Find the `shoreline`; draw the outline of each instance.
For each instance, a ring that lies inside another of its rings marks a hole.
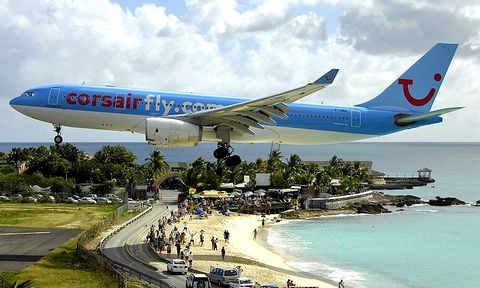
[[[318,286],[319,288],[336,287],[334,281],[288,266],[286,254],[278,248],[270,245],[267,241],[268,234],[273,224],[272,220],[276,215],[268,215],[265,227],[261,228],[261,215],[230,214],[232,216],[225,216],[215,213],[206,219],[196,218],[186,221],[189,231],[198,232],[203,229],[205,234],[205,242],[202,248],[196,241],[192,248],[194,255],[193,268],[209,273],[211,266],[236,267],[240,265],[243,271],[242,275],[262,284],[275,284],[283,288],[289,278],[300,286]],[[211,236],[218,237],[218,251],[211,250]],[[231,234],[229,244],[223,240],[223,230],[228,230]],[[226,256],[223,262],[219,253],[223,246],[226,251]],[[253,229],[258,230],[257,239],[253,239]],[[194,235],[197,240],[199,235]],[[186,238],[190,240],[190,235]]]

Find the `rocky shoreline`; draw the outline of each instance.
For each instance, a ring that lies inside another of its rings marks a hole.
[[[433,206],[465,205],[467,203],[454,197],[447,197],[443,198],[438,196],[434,199],[428,201],[424,201],[419,197],[411,195],[390,195],[379,192],[375,192],[369,202],[363,203],[355,203],[352,205],[333,210],[319,209],[303,210],[305,209],[289,210],[279,214],[282,219],[305,219],[326,216],[330,216],[346,214],[375,214],[390,213],[392,212],[383,206],[393,206],[399,208],[420,204],[427,204]]]

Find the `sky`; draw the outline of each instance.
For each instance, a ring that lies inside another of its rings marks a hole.
[[[467,108],[443,116],[445,122],[372,139],[375,141],[454,142],[480,142],[480,9],[480,0],[376,0],[354,1],[330,0],[241,1],[233,0],[138,1],[118,0],[51,0],[40,1],[18,0],[0,0],[0,129],[0,142],[51,142],[55,134],[52,125],[35,120],[19,113],[9,106],[10,99],[35,86],[52,83],[86,83],[260,98],[301,86],[313,81],[332,68],[341,69],[333,85],[300,101],[304,102],[347,105],[359,104],[376,96],[437,42],[460,43],[432,109],[460,106]],[[66,142],[118,142],[143,141],[145,135],[64,127],[62,133]]]

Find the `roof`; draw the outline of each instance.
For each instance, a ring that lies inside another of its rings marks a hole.
[[[417,172],[432,172],[432,170],[428,168],[424,167],[424,168],[418,170]]]

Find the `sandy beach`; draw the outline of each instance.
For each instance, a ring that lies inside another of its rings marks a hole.
[[[336,287],[326,281],[302,277],[301,271],[297,271],[285,263],[284,259],[273,251],[266,241],[269,227],[273,223],[274,215],[268,215],[265,227],[262,228],[261,221],[262,217],[258,215],[253,215],[233,214],[229,216],[224,216],[215,212],[206,219],[194,217],[190,219],[187,215],[181,223],[176,223],[178,229],[182,229],[186,222],[190,233],[196,233],[194,237],[195,241],[195,245],[191,248],[194,254],[193,268],[203,271],[209,271],[211,266],[236,267],[240,265],[243,271],[241,276],[248,277],[261,284],[275,284],[281,287],[286,286],[287,279],[291,279],[299,286]],[[212,236],[218,238],[218,250],[214,251],[210,240]],[[200,230],[204,230],[205,240],[203,247],[199,246],[199,238]],[[230,239],[229,243],[224,242],[223,231],[227,229],[230,233]],[[225,246],[226,254],[225,260],[221,259],[221,248]],[[253,240],[253,232],[255,228],[258,231],[257,238]],[[190,241],[190,235],[187,234],[186,240]]]

